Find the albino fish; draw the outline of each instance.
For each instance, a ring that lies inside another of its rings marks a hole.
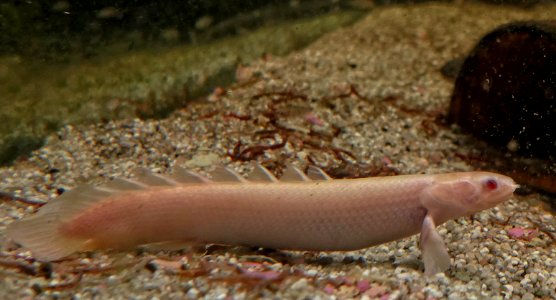
[[[333,180],[319,168],[310,167],[307,175],[297,168],[289,166],[279,181],[267,168],[257,165],[248,179],[227,168],[218,167],[210,179],[178,167],[171,176],[166,176],[145,171],[136,179],[116,179],[100,187],[82,186],[66,193],[42,207],[36,214],[11,224],[7,231],[8,236],[29,250],[40,260],[57,260],[75,252],[106,248],[123,249],[144,244],[175,241],[257,246],[289,250],[324,251],[344,251],[364,248],[421,233],[420,243],[426,275],[446,271],[450,265],[450,259],[445,246],[435,227],[449,220],[490,208],[508,199],[517,186],[511,178],[498,174],[486,172],[451,173],[435,175],[413,175]]]

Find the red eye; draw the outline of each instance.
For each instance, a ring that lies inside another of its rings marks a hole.
[[[484,186],[489,190],[495,190],[498,186],[498,184],[496,180],[494,179],[486,179],[488,180],[484,181]]]

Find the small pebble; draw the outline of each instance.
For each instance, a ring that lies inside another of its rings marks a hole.
[[[518,10],[501,6],[491,10],[489,5],[465,2],[457,6],[438,3],[413,6],[381,6],[373,8],[355,24],[324,36],[316,43],[284,57],[268,56],[249,65],[257,75],[255,83],[222,88],[216,101],[209,105],[196,101],[162,119],[131,119],[84,126],[65,126],[41,148],[25,159],[0,168],[0,191],[13,191],[22,196],[43,201],[55,198],[59,187],[69,190],[81,183],[100,183],[115,177],[127,177],[138,164],[165,174],[181,160],[207,171],[215,164],[226,164],[241,173],[251,169],[250,162],[232,159],[231,152],[241,140],[240,152],[250,146],[283,141],[279,132],[295,130],[284,148],[267,150],[259,156],[245,159],[274,167],[299,159],[303,165],[314,164],[327,167],[347,176],[353,171],[399,172],[405,174],[468,171],[474,168],[464,156],[474,157],[475,143],[459,129],[433,125],[437,112],[447,107],[453,87],[450,82],[439,80],[438,70],[442,63],[463,53],[487,30],[503,20],[552,18],[556,13],[556,5]],[[21,273],[16,269],[0,267],[6,275],[1,282],[0,299],[69,297],[74,293],[84,299],[108,297],[178,299],[218,298],[309,299],[351,298],[390,299],[496,299],[526,297],[556,298],[556,252],[546,245],[548,239],[543,232],[531,241],[511,238],[507,233],[511,227],[535,228],[526,218],[531,218],[552,229],[556,228],[555,217],[533,205],[541,197],[534,193],[514,198],[492,210],[448,222],[438,227],[453,262],[447,274],[426,278],[419,266],[395,265],[395,261],[422,261],[418,236],[352,252],[311,254],[311,263],[304,260],[304,254],[294,251],[278,251],[267,258],[284,262],[263,266],[286,275],[283,279],[268,283],[247,283],[236,267],[248,256],[261,254],[254,250],[224,248],[205,255],[193,251],[185,264],[176,264],[184,252],[125,252],[132,263],[121,268],[116,259],[118,251],[96,251],[91,254],[76,254],[77,260],[52,263],[51,280]],[[66,284],[65,270],[73,264],[116,267],[105,274],[85,273],[79,286],[52,292],[43,288],[52,283]],[[6,202],[0,202],[0,227],[35,210]],[[353,152],[356,160],[306,146],[308,141]],[[28,251],[1,248],[3,257],[10,260],[17,251],[17,259],[36,268]],[[279,95],[266,97],[263,92],[290,92],[306,96],[310,100],[286,99]],[[302,116],[309,110],[326,124],[309,124]],[[229,111],[253,116],[247,121],[222,117]],[[165,260],[148,271],[143,268],[146,261]],[[179,272],[167,272],[161,265],[165,263]],[[508,225],[499,224],[494,220],[504,220],[512,215]],[[332,281],[335,288],[327,292],[324,287]],[[272,130],[268,138],[258,136],[266,130]],[[335,283],[346,277],[352,285]],[[428,123],[432,123],[430,133],[422,130]],[[357,67],[346,67],[346,60]],[[31,287],[35,282],[38,286],[36,292]],[[49,173],[55,167],[59,172]]]
[[[302,278],[298,280],[291,285],[290,288],[294,290],[303,290],[307,287],[308,283],[307,279],[306,278]]]

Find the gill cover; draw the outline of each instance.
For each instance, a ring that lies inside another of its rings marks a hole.
[[[422,204],[438,225],[449,219],[455,218],[469,214],[470,210],[479,199],[480,194],[480,190],[474,182],[468,179],[459,179],[454,181],[436,182],[422,191],[420,198]]]

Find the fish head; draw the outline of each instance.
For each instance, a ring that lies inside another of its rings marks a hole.
[[[477,190],[477,195],[470,199],[462,199],[464,205],[467,205],[469,210],[472,212],[476,212],[496,206],[496,205],[509,199],[513,194],[513,193],[518,186],[513,179],[507,176],[499,174],[487,172],[472,172],[469,180],[473,182]]]
[[[424,192],[421,196],[421,201],[427,210],[436,215],[435,220],[444,221],[450,219],[468,215],[487,209],[491,208],[502,202],[508,200],[518,186],[510,177],[504,175],[488,172],[465,172],[446,174],[436,176],[434,181]]]

